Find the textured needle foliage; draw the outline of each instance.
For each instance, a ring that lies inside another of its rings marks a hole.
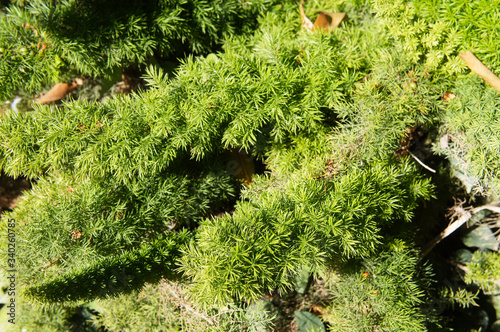
[[[330,278],[332,301],[326,313],[321,317],[334,326],[336,331],[396,331],[400,330],[409,331],[425,331],[426,316],[418,306],[424,299],[422,280],[422,272],[418,272],[417,257],[399,244],[399,248],[394,248],[383,252],[375,258],[363,260],[358,268],[351,267],[340,276]]]
[[[457,81],[454,91],[456,98],[450,101],[443,116],[442,139],[439,143],[435,144],[435,150],[445,155],[450,161],[455,174],[461,179],[468,191],[498,197],[500,193],[500,162],[499,158],[500,136],[500,96],[497,91],[485,86],[476,75],[472,74]]]
[[[419,11],[414,4],[408,4],[404,1],[400,0],[393,1],[373,0],[374,9],[380,18],[380,26],[387,35],[394,43],[396,49],[402,53],[406,53],[412,64],[423,64],[425,69],[432,72],[437,72],[441,74],[454,75],[462,71],[466,68],[458,56],[458,51],[461,50],[461,35],[457,28],[445,21],[426,19],[421,16]]]
[[[500,53],[495,41],[500,37],[498,7],[499,1],[474,0],[472,1],[462,0],[453,1],[452,5],[448,1],[420,0],[408,3],[402,0],[391,1],[379,0],[373,0],[374,8],[379,16],[387,34],[394,42],[398,49],[407,53],[413,63],[422,63],[428,71],[440,73],[450,78],[467,69],[465,65],[458,56],[458,52],[468,50],[473,52],[487,65],[492,67],[494,72],[499,73],[500,69]]]
[[[18,306],[19,312],[19,319],[13,327],[12,325],[8,331],[14,331],[18,332],[27,331],[53,332],[68,331],[78,328],[91,328],[94,324],[76,319],[74,319],[78,312],[82,312],[80,308],[70,307],[71,306],[45,305],[40,305],[33,307],[26,303],[24,303]]]
[[[255,1],[243,3],[239,1],[201,1],[197,0],[165,1],[108,0],[103,1],[63,0],[65,1],[31,1],[24,6],[11,5],[3,9],[0,18],[0,100],[8,97],[21,87],[33,92],[43,84],[52,83],[70,71],[74,71],[84,75],[110,75],[113,70],[126,64],[146,64],[155,57],[182,56],[184,52],[205,53],[221,43],[224,36],[231,34],[245,33],[254,28],[258,14],[273,5],[272,1]]]
[[[192,278],[194,284],[190,291],[199,302],[219,305],[241,299],[254,300],[264,291],[271,291],[276,288],[283,290],[291,287],[292,282],[302,266],[310,266],[313,271],[319,271],[327,262],[336,263],[352,258],[365,257],[373,253],[381,242],[380,228],[396,221],[410,221],[418,199],[430,197],[429,181],[421,179],[406,162],[398,168],[383,164],[376,164],[352,171],[345,175],[326,180],[280,181],[263,178],[252,186],[253,192],[247,197],[249,201],[238,204],[233,215],[204,221],[197,235],[196,244],[191,245],[181,260],[182,269]]]
[[[20,278],[29,283],[81,266],[90,264],[104,257],[113,256],[147,243],[176,227],[191,227],[200,218],[216,212],[224,204],[234,197],[235,193],[234,183],[228,175],[209,173],[196,175],[179,173],[161,176],[142,181],[131,187],[127,187],[109,182],[86,180],[79,183],[63,177],[39,179],[32,191],[24,196],[16,211],[8,216],[19,221],[17,232],[17,242]],[[3,227],[7,226],[7,219],[3,219]]]
[[[198,159],[210,153],[219,151],[223,148],[244,148],[261,154],[268,144],[280,143],[302,132],[311,134],[322,130],[328,107],[333,107],[343,89],[343,85],[348,86],[363,75],[352,76],[345,68],[347,56],[338,44],[341,36],[318,33],[313,35],[297,34],[295,25],[289,24],[280,30],[270,23],[287,18],[291,23],[294,18],[286,11],[282,15],[268,15],[266,29],[250,37],[242,37],[227,44],[223,53],[202,59],[188,58],[173,80],[168,80],[158,73],[150,72],[150,80],[154,88],[139,95],[114,99],[104,104],[92,104],[76,101],[59,108],[39,107],[35,113],[23,114],[12,113],[0,125],[2,166],[8,174],[36,177],[51,169],[60,170],[69,169],[81,176],[112,176],[125,182],[135,178],[158,173],[185,151]],[[364,62],[359,60],[358,67]]]
[[[470,13],[454,21],[440,1],[307,1],[303,10],[313,21],[319,11],[348,13],[341,25],[332,31],[305,31],[297,3],[266,1],[76,1],[13,1],[0,16],[0,75],[7,78],[0,87],[1,97],[9,96],[19,88],[38,89],[41,84],[78,73],[92,76],[109,75],[122,65],[133,64],[146,69],[147,90],[98,102],[76,100],[57,105],[38,105],[30,112],[6,112],[0,119],[0,169],[11,176],[24,176],[33,180],[33,187],[5,217],[16,219],[17,262],[27,327],[69,329],[68,318],[77,310],[96,329],[115,331],[172,330],[227,331],[263,331],[291,324],[273,321],[272,306],[282,320],[284,312],[307,311],[319,313],[331,331],[425,331],[434,312],[423,304],[429,294],[430,271],[416,257],[416,208],[433,197],[434,185],[414,159],[416,150],[428,150],[432,143],[417,144],[416,131],[427,132],[429,142],[439,130],[449,138],[434,143],[435,150],[447,156],[455,170],[475,179],[474,186],[498,194],[498,97],[466,71],[457,53],[469,47],[480,55],[491,52],[484,62],[495,65],[495,50],[475,49],[479,24],[464,30]],[[237,151],[248,157],[245,165],[263,162],[266,171],[248,175],[242,191],[231,170],[238,162],[232,159]],[[173,75],[158,67],[169,56],[183,57]],[[67,311],[55,306],[39,308],[30,316],[29,301],[50,304],[67,303]],[[309,306],[313,281],[327,295]],[[487,5],[481,1],[455,1],[464,9]],[[451,294],[457,303],[474,298],[465,291]],[[39,311],[44,309],[55,325],[41,323]],[[2,220],[2,240],[6,245],[7,221]],[[496,21],[487,12],[479,12],[478,19]],[[494,25],[482,27],[489,34],[496,34]],[[450,90],[457,98],[441,100]],[[292,292],[301,278],[301,292]]]
[[[499,1],[475,0],[457,0],[452,2],[437,0],[420,0],[409,2],[401,0],[388,1],[382,0],[372,0],[376,14],[381,18],[381,24],[389,37],[394,41],[396,48],[407,53],[413,63],[422,63],[427,71],[442,73],[450,78],[466,69],[465,65],[458,56],[458,52],[469,50],[478,56],[486,65],[491,66],[493,71],[498,74],[500,70],[500,52],[495,42],[500,36],[500,17],[498,13]]]

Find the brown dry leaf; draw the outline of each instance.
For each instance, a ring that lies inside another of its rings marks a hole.
[[[306,16],[303,7],[303,1],[301,1],[299,5],[302,21],[302,25],[306,30],[311,31],[318,29],[322,29],[326,31],[336,29],[342,21],[346,15],[345,13],[334,13],[321,11],[317,12],[318,16],[314,23]]]
[[[444,101],[448,101],[454,99],[456,97],[453,93],[449,92],[445,92],[443,97],[442,100]]]
[[[301,1],[299,5],[301,17],[302,19],[302,25],[305,29],[309,31],[313,30],[314,26],[312,22],[305,14],[303,7],[303,1]]]
[[[82,84],[82,80],[80,79],[69,84],[67,83],[58,83],[54,85],[52,89],[51,89],[44,95],[39,98],[35,103],[44,104],[56,101],[61,99],[76,88],[77,86]]]
[[[314,21],[314,26],[313,30],[316,29],[322,29],[326,31],[338,27],[346,15],[345,13],[334,13],[319,11],[318,13],[319,15],[315,22]]]
[[[73,242],[79,239],[79,238],[84,234],[79,231],[73,231],[71,235]]]

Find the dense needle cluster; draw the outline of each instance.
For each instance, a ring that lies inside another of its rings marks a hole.
[[[288,1],[88,1],[16,1],[3,8],[0,18],[0,96],[4,99],[77,75],[108,78],[125,66],[134,65],[143,70],[148,89],[99,101],[69,100],[57,105],[35,105],[27,112],[6,111],[0,118],[0,169],[9,176],[31,178],[33,187],[6,216],[17,219],[17,257],[24,309],[19,327],[51,331],[75,328],[75,309],[87,319],[80,327],[113,331],[166,330],[265,331],[292,319],[288,311],[317,313],[319,317],[308,322],[323,331],[420,331],[439,327],[441,313],[424,304],[428,301],[443,301],[430,264],[418,259],[424,223],[416,208],[436,205],[433,199],[442,192],[437,186],[446,173],[455,174],[469,190],[493,199],[499,195],[500,95],[468,71],[457,55],[468,48],[499,73],[500,53],[487,38],[498,35],[498,25],[470,25],[471,16],[485,1],[453,1],[466,14],[457,16],[435,1],[319,0],[304,3],[305,13],[312,18],[316,11],[348,13],[345,20],[336,29],[308,31],[302,27],[298,4]],[[492,278],[477,266],[496,264],[496,251],[474,259],[467,280],[490,288]],[[474,304],[474,295],[464,289],[446,291],[461,306]],[[294,304],[276,305],[275,297],[297,296]],[[181,62],[173,72],[161,66],[176,56]],[[420,164],[429,160],[441,175],[434,176]],[[480,20],[499,20],[483,10]],[[432,155],[432,150],[447,158],[449,165]],[[327,295],[314,298],[320,287]]]

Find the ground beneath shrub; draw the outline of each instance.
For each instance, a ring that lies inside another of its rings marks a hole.
[[[31,188],[31,184],[27,179],[23,178],[19,178],[15,179],[4,174],[0,174],[0,212],[3,212],[7,210],[12,210],[16,204],[19,198],[23,192]]]

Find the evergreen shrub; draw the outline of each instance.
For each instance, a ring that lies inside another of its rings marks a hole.
[[[258,14],[275,5],[272,1],[262,0],[248,2],[232,1],[145,1],[127,0],[85,1],[81,0],[59,1],[37,1],[25,2],[21,7],[13,4],[2,9],[0,17],[0,99],[8,98],[20,88],[26,89],[32,92],[40,89],[43,84],[49,84],[61,80],[68,80],[68,73],[84,75],[112,77],[113,72],[128,64],[144,65],[169,56],[184,56],[184,52],[203,54],[220,45],[224,37],[229,34],[247,33],[254,28]]]
[[[76,100],[57,105],[38,105],[28,112],[6,112],[0,119],[0,168],[9,175],[30,177],[34,186],[2,220],[2,243],[6,245],[7,218],[17,219],[17,264],[26,325],[52,329],[51,322],[40,322],[40,312],[46,309],[57,328],[67,329],[73,312],[85,317],[93,328],[114,331],[163,330],[265,331],[295,310],[319,313],[329,330],[384,331],[422,331],[434,324],[436,312],[424,308],[424,300],[432,295],[430,268],[417,259],[417,208],[434,197],[435,183],[412,151],[430,149],[430,143],[418,144],[413,134],[422,128],[432,143],[438,129],[452,139],[434,142],[435,150],[447,156],[456,170],[465,170],[478,180],[473,184],[495,193],[498,149],[495,113],[498,97],[478,80],[466,75],[457,53],[474,42],[474,36],[464,40],[463,21],[453,23],[442,9],[435,15],[422,9],[427,1],[306,1],[304,11],[311,18],[318,11],[347,13],[347,18],[334,31],[308,31],[301,26],[301,15],[296,3],[222,1],[128,2],[115,12],[103,11],[97,2],[73,1],[38,2],[6,8],[0,22],[0,77],[9,76],[0,86],[0,96],[13,94],[24,82],[27,89],[35,89],[72,71],[88,75],[107,75],[123,64],[136,62],[146,69],[147,90],[96,102]],[[266,170],[252,176],[247,168],[244,187],[231,170],[237,151],[247,158],[240,168],[262,161]],[[325,281],[323,303],[304,304],[310,279]],[[186,50],[190,52],[170,77],[157,60]],[[457,97],[448,101],[440,100],[451,90]],[[457,292],[457,303],[470,295]],[[301,291],[296,291],[299,277],[303,277]],[[444,8],[436,1],[431,8]]]

